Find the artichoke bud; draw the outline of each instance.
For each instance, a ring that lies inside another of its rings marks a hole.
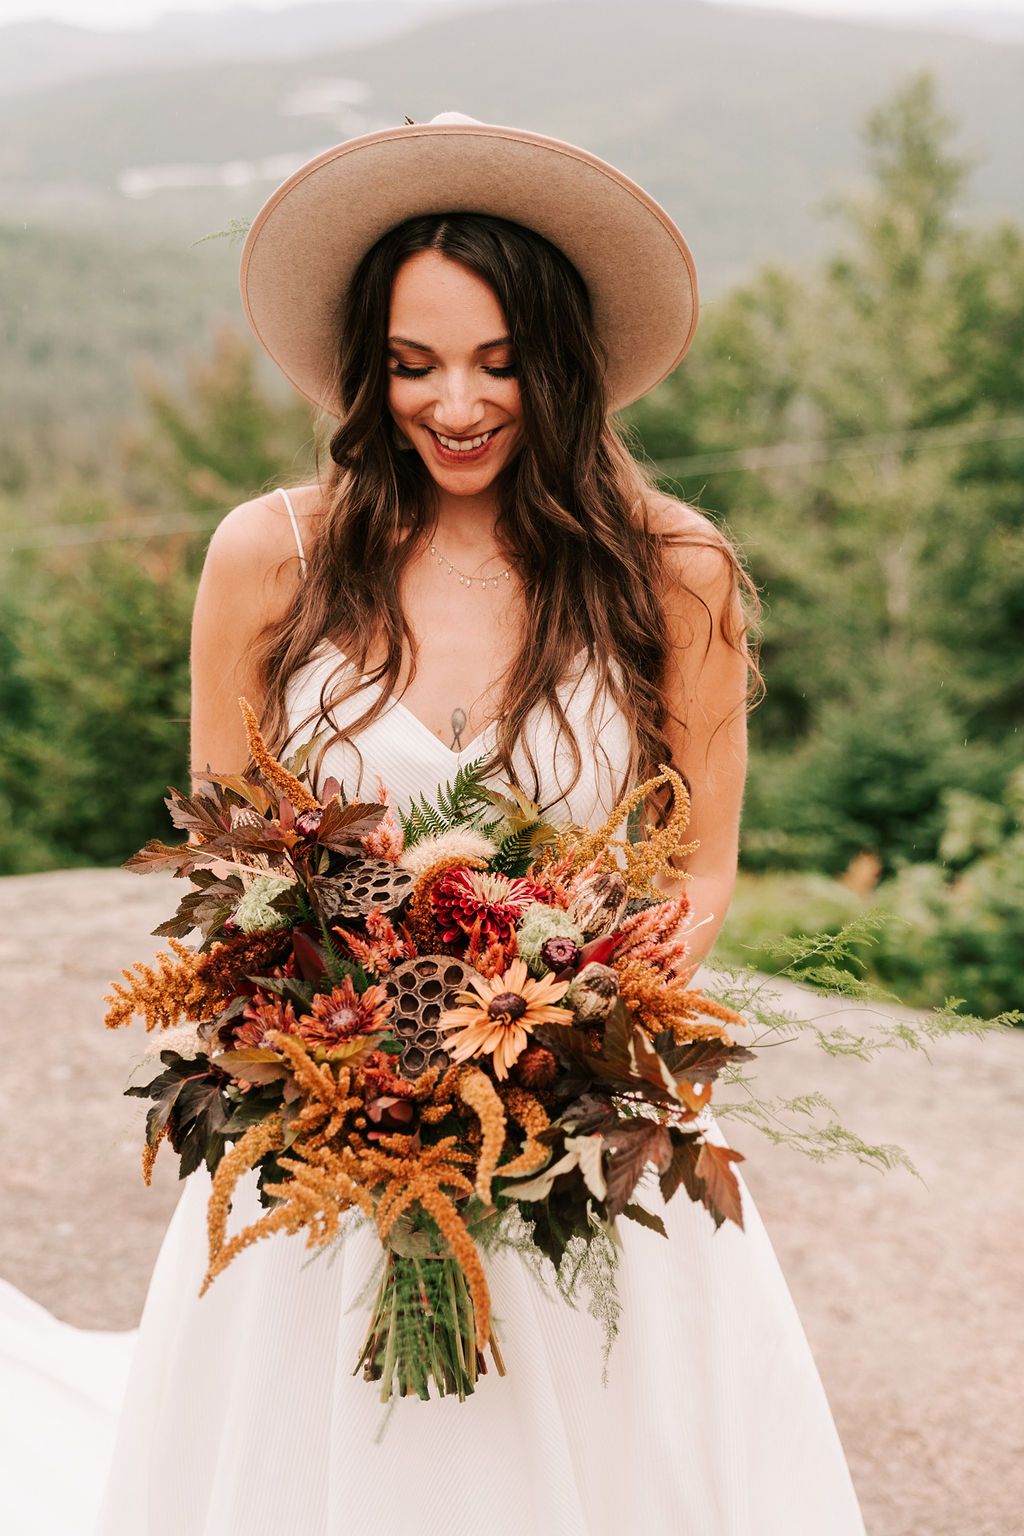
[[[595,962],[589,962],[577,975],[565,1000],[570,1004],[579,1023],[600,1023],[607,1019],[615,1006],[618,996],[618,980],[615,972],[611,967]]]
[[[620,920],[626,906],[628,893],[624,877],[618,871],[606,871],[594,875],[581,884],[569,907],[567,915],[583,932],[588,941],[612,932]]]

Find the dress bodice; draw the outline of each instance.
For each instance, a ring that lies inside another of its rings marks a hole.
[[[576,737],[582,760],[577,779],[571,745],[560,731],[549,706],[538,706],[527,722],[526,736],[536,765],[542,807],[551,820],[592,826],[602,822],[612,807],[633,758],[628,724],[610,694],[596,686],[593,670],[581,658],[559,689],[559,699]],[[458,752],[448,747],[398,699],[390,698],[384,711],[353,740],[332,743],[320,763],[318,777],[335,776],[348,799],[376,797],[381,780],[402,812],[422,793],[432,801],[439,786],[452,781],[458,769],[492,752],[500,723],[494,721]],[[325,728],[350,726],[366,709],[378,685],[365,680],[351,696],[321,712],[321,696],[330,700],[353,670],[338,649],[325,640],[291,678],[286,695],[287,718],[291,732],[290,751]],[[532,795],[535,776],[521,743],[513,754],[517,782]],[[500,788],[500,773],[492,782]]]

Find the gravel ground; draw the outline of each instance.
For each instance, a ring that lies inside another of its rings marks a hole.
[[[804,1041],[762,1053],[757,1074],[767,1093],[824,1090],[845,1123],[869,1140],[901,1144],[922,1178],[899,1171],[884,1176],[848,1160],[819,1165],[725,1124],[733,1143],[749,1154],[744,1172],[768,1226],[815,1352],[862,1501],[869,1536],[1024,1536],[1024,1328],[1021,1317],[1024,1246],[1024,1176],[1018,1152],[1024,1084],[1024,1030],[979,1041],[957,1039],[934,1046],[930,1062],[918,1052],[889,1052],[872,1063],[828,1059]],[[149,931],[172,910],[169,881],[112,871],[78,871],[0,879],[4,1065],[0,1147],[7,1196],[0,1236],[0,1274],[60,1317],[83,1328],[131,1328],[139,1318],[148,1276],[178,1190],[171,1156],[162,1155],[149,1191],[138,1176],[143,1106],[120,1095],[125,1078],[146,1045],[140,1026],[118,1034],[102,1029],[103,993],[121,967],[156,951]],[[822,1012],[826,1004],[790,988],[785,1005],[804,1015]]]

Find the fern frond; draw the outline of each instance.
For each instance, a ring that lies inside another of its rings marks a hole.
[[[424,838],[439,835],[461,825],[477,825],[486,810],[492,808],[491,792],[483,785],[482,772],[485,760],[481,758],[459,768],[454,779],[439,788],[435,802],[431,804],[423,794],[412,803],[408,813],[400,817],[406,846],[411,846]]]

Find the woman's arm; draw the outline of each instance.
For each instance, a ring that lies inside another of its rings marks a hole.
[[[249,759],[246,736],[237,700],[244,695],[259,714],[263,700],[253,659],[253,645],[268,624],[283,617],[293,599],[300,576],[293,532],[279,497],[242,503],[224,518],[211,539],[194,607],[191,654],[192,701],[191,722],[191,762],[193,779],[203,778],[208,770],[220,775],[241,772]],[[293,500],[308,513],[311,488],[293,494]]]
[[[701,925],[692,937],[693,957],[706,958],[723,922],[734,887],[738,853],[740,815],[747,760],[746,719],[748,668],[746,651],[734,643],[744,628],[733,564],[716,529],[699,514],[674,502],[660,505],[654,524],[659,532],[676,534],[683,542],[666,547],[666,590],[665,611],[669,649],[665,689],[672,718],[666,731],[674,762],[691,785],[692,813],[685,839],[699,841],[699,847],[680,862],[691,878],[686,885],[693,907],[694,922]],[[663,887],[673,893],[681,887],[666,880]]]

